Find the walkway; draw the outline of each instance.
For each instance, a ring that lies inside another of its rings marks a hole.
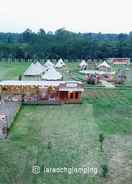
[[[109,82],[108,82],[104,80],[100,80],[101,84],[107,88],[115,88],[115,86]]]

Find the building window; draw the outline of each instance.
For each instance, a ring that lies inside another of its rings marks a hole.
[[[70,99],[73,99],[73,93],[70,93]]]
[[[79,95],[77,91],[75,94],[75,98],[78,99]]]

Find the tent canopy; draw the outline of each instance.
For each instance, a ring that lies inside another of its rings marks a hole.
[[[54,67],[54,64],[48,59],[45,64],[45,65],[47,68]]]
[[[80,64],[80,67],[85,66],[87,66],[88,65],[85,60],[82,60]]]
[[[63,60],[61,59],[59,59],[56,65],[56,68],[63,68],[61,67],[65,66],[65,64]]]
[[[99,67],[97,68],[103,67],[107,68],[111,68],[111,66],[106,63],[108,62],[105,61],[97,66]]]
[[[43,80],[61,80],[62,79],[62,75],[57,71],[56,72],[55,68],[51,67],[50,69],[49,67],[49,70],[45,72],[45,73],[42,77]]]
[[[46,68],[38,62],[34,64],[34,63],[31,64],[24,73],[24,76],[36,76],[40,75],[46,71]]]

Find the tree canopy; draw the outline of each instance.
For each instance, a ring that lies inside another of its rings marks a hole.
[[[20,59],[18,58],[28,59],[32,59],[36,58],[41,59],[51,58],[56,59],[60,58],[69,59],[102,59],[114,57],[128,57],[132,58],[132,31],[128,34],[113,34],[91,33],[76,33],[68,31],[63,28],[58,29],[54,32],[47,32],[42,28],[35,34],[31,29],[27,28],[23,33],[0,33],[0,58],[12,58]]]

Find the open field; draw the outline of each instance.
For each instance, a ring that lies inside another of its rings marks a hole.
[[[18,63],[14,63],[10,64],[10,63],[1,62],[0,65],[0,80],[8,80],[13,79],[11,80],[16,79],[18,79],[18,76],[22,74],[23,74],[23,73],[27,67],[28,67],[29,63],[24,63],[22,64]]]
[[[104,89],[88,88],[85,92],[82,104],[76,105],[48,106],[49,105],[41,106],[23,106],[12,127],[11,128],[8,140],[0,141],[0,184],[70,184],[125,184],[132,184],[132,89]],[[61,174],[46,174],[42,173],[43,167],[66,167],[68,168],[73,167],[77,168],[82,167],[97,167],[99,172],[96,176],[90,175],[59,173]],[[21,63],[10,64],[0,63],[0,79],[17,79],[19,74],[23,73],[28,64],[19,64]],[[101,175],[101,165],[107,165],[109,172],[107,178],[103,178]],[[100,152],[99,133],[103,133],[105,137],[103,148],[104,148],[104,152]],[[38,165],[42,168],[40,174],[36,175],[32,175],[32,165]],[[77,65],[73,63],[69,65],[73,73],[77,74]],[[51,142],[51,149],[48,149],[48,143]],[[70,78],[67,74],[65,77]]]

